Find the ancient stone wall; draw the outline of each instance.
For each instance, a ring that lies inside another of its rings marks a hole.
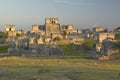
[[[30,48],[29,50],[22,49],[10,48],[8,50],[8,54],[11,55],[18,55],[31,56],[60,56],[64,55],[63,49],[62,51],[58,46],[52,46],[48,47],[44,45],[41,45],[34,48]]]
[[[32,25],[32,31],[34,32],[38,32],[39,30],[39,25]]]

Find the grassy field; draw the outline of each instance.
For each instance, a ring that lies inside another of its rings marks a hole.
[[[120,60],[114,61],[100,61],[85,59],[54,59],[56,58],[52,59],[36,58],[35,59],[31,58],[11,57],[2,57],[4,58],[0,58],[0,80],[120,80]]]

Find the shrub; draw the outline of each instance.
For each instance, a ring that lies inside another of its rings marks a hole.
[[[59,37],[56,37],[52,40],[57,41],[61,40],[60,39]]]
[[[49,72],[49,70],[47,69],[42,68],[38,70],[38,75],[40,75],[40,74]]]
[[[17,37],[21,37],[21,34],[17,33],[16,35]]]

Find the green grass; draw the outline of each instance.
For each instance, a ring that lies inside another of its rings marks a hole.
[[[75,56],[88,57],[90,56],[90,53],[88,51],[82,50],[82,47],[81,50],[75,50],[75,46],[72,44],[62,44],[64,45],[59,45],[61,49],[63,49],[65,57],[66,56]]]
[[[108,61],[100,61],[85,59],[42,59],[44,58],[38,59],[29,58],[13,57],[2,57],[4,58],[0,58],[0,80],[38,80],[36,79],[43,80],[120,80],[120,60]]]
[[[0,53],[7,53],[9,47],[7,46],[0,46]]]

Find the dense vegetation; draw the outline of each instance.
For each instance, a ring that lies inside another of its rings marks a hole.
[[[115,37],[115,38],[120,46],[120,27],[117,27],[114,31],[116,32]]]
[[[90,50],[94,47],[95,43],[95,41],[91,40],[87,41],[86,40],[83,44],[84,51],[85,50]]]
[[[6,40],[7,34],[5,32],[1,32],[0,30],[0,44],[4,44]]]
[[[112,48],[115,49],[119,49],[120,51],[120,44],[115,42],[113,42],[113,44]]]

